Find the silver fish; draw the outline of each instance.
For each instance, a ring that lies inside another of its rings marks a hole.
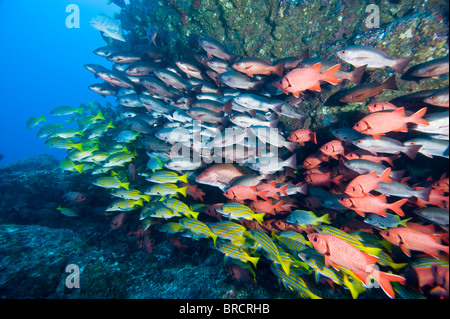
[[[408,147],[413,146],[421,146],[419,152],[424,155],[431,158],[434,156],[449,158],[449,145],[448,141],[430,138],[415,138],[404,142],[404,145]]]
[[[429,201],[429,195],[431,191],[431,188],[427,188],[418,190],[412,188],[407,185],[401,183],[395,182],[379,182],[376,191],[382,194],[389,196],[405,197],[406,198],[416,197],[421,199],[425,201]]]

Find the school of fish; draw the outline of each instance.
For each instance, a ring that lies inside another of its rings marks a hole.
[[[256,57],[239,57],[229,52],[225,44],[206,36],[191,35],[194,61],[166,59],[164,41],[159,41],[159,29],[149,25],[144,39],[124,33],[119,20],[102,15],[92,21],[92,25],[110,39],[107,46],[96,49],[94,53],[113,63],[111,67],[95,64],[83,66],[102,82],[90,85],[89,89],[102,95],[117,97],[117,105],[92,103],[78,107],[58,106],[51,111],[52,118],[60,121],[43,125],[48,120],[43,116],[30,118],[26,124],[29,129],[40,126],[37,134],[50,147],[68,150],[66,158],[60,162],[60,169],[69,174],[83,174],[95,189],[105,189],[105,195],[114,197],[105,211],[111,218],[111,229],[138,221],[140,225],[135,234],[141,238],[141,246],[151,253],[154,249],[153,230],[167,233],[171,241],[180,247],[180,236],[208,242],[232,263],[228,269],[234,278],[246,277],[249,284],[256,284],[256,272],[261,258],[269,259],[272,271],[282,286],[304,298],[321,298],[320,286],[344,287],[353,299],[374,287],[381,288],[389,298],[449,298],[449,179],[447,175],[448,160],[439,175],[411,182],[407,171],[396,169],[396,163],[426,156],[431,167],[436,157],[449,160],[449,108],[448,88],[418,92],[389,101],[371,101],[361,112],[367,115],[355,119],[353,127],[333,129],[334,140],[326,141],[311,128],[291,129],[279,120],[286,116],[302,125],[309,115],[302,112],[297,97],[307,98],[319,91],[330,91],[342,81],[347,87],[329,95],[328,103],[344,103],[365,101],[387,89],[396,90],[398,78],[411,81],[428,77],[436,77],[449,72],[448,56],[407,67],[413,57],[394,57],[374,47],[354,45],[339,49],[336,63],[301,51],[298,57],[287,57],[274,61]],[[60,212],[66,216],[81,218],[76,205],[90,197],[88,188],[66,193]],[[383,83],[361,81],[366,69],[388,68],[393,75]],[[304,154],[305,145],[316,152]]]

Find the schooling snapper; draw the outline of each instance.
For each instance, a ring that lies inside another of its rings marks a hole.
[[[69,207],[57,207],[61,214],[79,221],[87,216],[80,206],[101,210],[103,217],[111,215],[112,235],[121,236],[118,229],[135,227],[139,245],[149,253],[157,251],[166,240],[186,258],[199,258],[199,253],[190,254],[204,244],[203,252],[216,250],[225,257],[224,267],[241,279],[247,276],[247,284],[263,285],[269,269],[282,286],[304,298],[326,298],[334,290],[332,297],[395,298],[413,294],[428,298],[449,297],[444,293],[448,283],[448,135],[448,90],[448,65],[442,47],[437,52],[427,47],[404,47],[405,54],[400,54],[368,31],[358,38],[344,28],[319,46],[306,33],[300,37],[310,48],[288,45],[278,52],[296,52],[295,56],[278,56],[262,49],[266,43],[284,36],[274,23],[304,5],[282,0],[264,21],[273,24],[269,39],[261,36],[259,49],[247,49],[245,42],[235,45],[242,33],[249,39],[252,28],[227,30],[220,36],[212,29],[189,28],[211,5],[205,1],[182,2],[174,0],[143,8],[142,1],[112,1],[122,9],[115,19],[101,14],[90,22],[108,44],[95,50],[95,54],[105,59],[104,65],[85,63],[86,75],[98,80],[88,88],[101,95],[117,98],[115,104],[93,102],[79,107],[57,106],[48,115],[29,118],[26,124],[27,129],[39,128],[38,134],[47,146],[67,150],[67,156],[59,165],[64,173],[77,179],[78,190],[72,189],[61,198]],[[419,285],[409,269],[432,258],[440,264],[426,285]],[[149,11],[170,9],[170,21],[162,28]],[[420,50],[434,52],[424,58]],[[402,38],[410,39],[406,30]],[[173,30],[185,30],[183,35]]]

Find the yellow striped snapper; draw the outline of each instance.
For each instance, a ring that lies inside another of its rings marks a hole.
[[[286,274],[283,269],[278,266],[274,264],[271,268],[273,272],[278,278],[283,285],[287,290],[299,292],[302,297],[305,298],[318,299],[322,298],[311,292],[304,281],[298,276],[293,272],[290,274]]]
[[[48,146],[52,148],[66,149],[70,150],[71,149],[77,149],[81,151],[82,149],[82,143],[75,143],[72,141],[66,138],[56,137],[52,137],[54,138],[48,138],[44,143]]]
[[[130,162],[135,158],[136,154],[136,151],[131,154],[130,154],[126,152],[119,152],[114,154],[113,154],[108,157],[103,165],[103,167],[109,167],[122,166],[126,163]]]
[[[59,168],[63,171],[76,171],[81,174],[83,169],[84,164],[76,164],[72,161],[68,159],[62,159],[59,164]]]
[[[165,232],[171,234],[176,233],[183,232],[187,229],[184,226],[179,223],[173,222],[168,222],[161,225],[159,225],[155,228],[163,232]]]
[[[153,185],[143,192],[146,194],[156,196],[162,196],[175,195],[179,193],[186,197],[186,194],[187,186],[179,188],[176,184],[168,183],[165,183],[161,184]]]
[[[37,133],[37,137],[40,138],[44,138],[49,136],[57,129],[62,127],[60,123],[55,124],[53,123],[48,123],[40,128]]]
[[[243,262],[248,263],[246,262],[251,262],[254,266],[256,269],[256,265],[260,258],[251,256],[244,250],[237,247],[230,243],[225,242],[221,243],[220,243],[217,249],[225,255],[225,258],[228,258],[237,259]]]
[[[86,115],[81,117],[78,121],[79,126],[83,132],[90,128],[91,126],[101,120],[106,120],[101,112],[102,111],[98,111],[97,115]]]
[[[49,138],[57,137],[66,138],[72,138],[77,136],[77,135],[81,136],[85,136],[83,132],[79,130],[75,130],[68,128],[57,128],[56,130],[52,132],[49,136]]]
[[[50,114],[54,116],[58,116],[71,115],[75,113],[82,114],[84,109],[83,107],[75,108],[71,106],[60,106],[53,108],[50,112]]]
[[[64,208],[59,205],[57,208],[61,213],[62,214],[69,217],[75,217],[79,216],[75,211],[69,208]]]
[[[174,210],[172,211],[178,212],[187,216],[192,217],[196,219],[199,214],[198,212],[195,212],[189,208],[186,204],[176,199],[172,198],[167,198],[161,203],[168,208]]]
[[[153,211],[150,211],[149,215],[148,213],[148,217],[159,218],[169,219],[173,217],[182,217],[183,215],[168,208],[164,206],[162,206]]]
[[[90,140],[99,138],[105,134],[110,128],[115,128],[111,121],[107,124],[103,124],[99,125],[92,129],[90,133],[88,134],[87,138]]]
[[[123,182],[119,180],[116,176],[107,176],[105,177],[101,177],[95,180],[92,184],[100,187],[107,188],[119,188],[121,187],[127,189],[125,190],[129,190],[129,182]]]
[[[32,129],[38,125],[42,122],[46,122],[47,121],[44,116],[44,115],[39,116],[41,117],[31,117],[26,121],[26,125],[27,129]]]
[[[67,156],[67,158],[73,161],[82,161],[87,158],[91,156],[94,152],[99,150],[99,149],[98,145],[93,145],[95,146],[88,148],[90,149],[74,150],[70,151]]]
[[[151,182],[158,183],[176,183],[177,181],[181,181],[187,183],[187,180],[188,174],[183,175],[181,176],[174,172],[170,171],[160,170],[162,171],[157,171],[151,174],[150,176],[146,177],[146,180]]]
[[[187,217],[181,218],[178,222],[186,228],[197,234],[204,235],[213,239],[214,245],[215,247],[216,243],[217,235],[211,231],[211,229],[204,223],[195,219]]]
[[[247,229],[245,227],[239,224],[229,221],[220,221],[222,222],[212,223],[208,225],[211,230],[221,239],[226,239],[231,241],[233,245],[239,246],[243,246],[245,242],[245,238],[244,233]]]
[[[269,254],[269,256],[273,256],[281,265],[285,273],[289,275],[290,269],[290,261],[284,260],[281,257],[278,248],[270,237],[261,231],[256,229],[251,229],[250,233],[252,237],[258,244],[263,250]]]
[[[150,195],[143,194],[138,190],[134,189],[128,190],[122,190],[120,189],[116,191],[111,193],[112,196],[118,197],[123,199],[127,199],[134,200],[142,199],[148,202],[150,199]]]
[[[242,204],[238,203],[226,203],[216,208],[217,212],[231,219],[238,220],[244,219],[249,220],[255,219],[262,225],[263,220],[265,213],[255,213],[248,207]]]
[[[131,199],[119,199],[121,200],[117,200],[110,204],[110,206],[105,210],[108,211],[131,211],[137,209],[138,206],[143,206],[143,202],[142,199],[135,200]]]

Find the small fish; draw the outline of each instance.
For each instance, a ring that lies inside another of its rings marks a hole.
[[[78,213],[73,210],[69,208],[64,208],[59,205],[57,208],[61,213],[62,214],[69,217],[75,217],[79,216]]]
[[[322,153],[328,156],[330,156],[336,159],[339,157],[336,155],[344,155],[345,152],[343,143],[339,140],[333,140],[326,143],[318,149],[322,152]]]
[[[449,112],[440,112],[427,115],[423,118],[430,124],[426,125],[417,124],[412,126],[412,130],[430,134],[440,134],[444,135],[449,136]]]
[[[379,139],[379,136],[391,132],[407,132],[408,130],[407,124],[410,123],[425,125],[430,125],[426,120],[422,118],[425,114],[428,108],[423,108],[409,116],[405,116],[404,108],[399,108],[391,112],[378,112],[367,115],[353,126],[353,129],[363,134],[371,135],[375,138]]]
[[[246,93],[244,94],[240,94],[232,99],[232,103],[237,104],[246,108],[254,110],[266,112],[270,110],[274,110],[282,106],[284,101],[268,98],[263,96],[252,94]]]
[[[122,199],[137,200],[142,199],[148,202],[150,201],[150,196],[145,194],[143,194],[138,190],[133,189],[129,190],[120,190],[120,189],[116,191],[111,193],[112,196],[122,198]]]
[[[137,207],[142,206],[143,206],[143,200],[141,199],[136,200],[134,199],[119,199],[121,200],[117,200],[110,204],[110,206],[105,210],[108,211],[131,211],[137,209]]]
[[[244,233],[247,229],[245,227],[239,224],[235,223],[231,221],[220,221],[222,222],[212,223],[208,224],[209,228],[220,238],[230,240],[233,245],[238,246],[243,246],[245,242],[245,238]]]
[[[267,143],[274,146],[280,147],[286,147],[289,151],[293,152],[296,147],[297,147],[297,143],[287,141],[278,131],[279,130],[262,126],[252,126],[248,128],[253,134],[253,135],[258,137],[263,143]]]
[[[439,207],[429,206],[427,207],[422,207],[416,209],[412,212],[424,219],[433,223],[443,226],[448,227],[449,225],[449,213],[448,209],[444,209]]]
[[[71,106],[59,106],[54,108],[50,111],[50,114],[54,116],[58,116],[71,115],[76,113],[81,114],[83,114],[84,107],[75,108]]]
[[[421,79],[429,77],[437,77],[443,74],[449,73],[449,59],[448,54],[447,56],[435,59],[425,62],[417,64],[411,67],[403,74],[401,78],[405,80],[414,80],[415,78]]]
[[[83,193],[77,192],[69,192],[65,194],[64,194],[63,198],[72,203],[80,203],[87,200],[87,198]]]
[[[382,216],[374,214],[369,214],[364,218],[364,222],[373,226],[375,226],[381,229],[395,228],[396,227],[400,225],[407,227],[407,222],[413,218],[408,218],[403,220],[402,221],[398,215],[386,214],[386,216]]]
[[[144,192],[146,194],[156,196],[163,196],[174,195],[178,193],[182,194],[185,198],[186,196],[186,192],[187,186],[185,187],[179,187],[175,184],[169,183],[162,183],[164,184],[159,184],[151,186],[151,187]]]
[[[272,270],[286,289],[299,292],[301,296],[305,298],[316,299],[322,299],[322,298],[311,292],[301,277],[292,272],[288,274],[281,268],[277,267],[276,265],[272,265]]]
[[[376,96],[382,93],[385,89],[394,90],[399,90],[396,83],[395,76],[392,76],[384,82],[380,83],[377,81],[362,84],[348,89],[344,89],[337,92],[329,97],[325,103],[325,105],[335,105],[340,103],[344,103],[363,102],[368,98]]]
[[[195,180],[197,183],[209,185],[219,187],[224,191],[231,186],[234,180],[247,174],[248,172],[246,169],[238,165],[226,163],[222,164],[214,164],[210,166],[203,171],[197,176]]]
[[[68,159],[62,159],[59,164],[59,168],[63,171],[76,171],[81,174],[83,170],[84,164],[76,164],[72,161]]]
[[[248,207],[242,204],[238,203],[226,203],[216,208],[216,211],[226,217],[229,217],[230,219],[239,220],[243,219],[248,220],[256,219],[261,226],[262,224],[265,213],[255,213]]]
[[[186,229],[184,226],[177,222],[167,222],[158,227],[157,229],[163,232],[170,233],[168,234],[179,233],[185,231]]]
[[[71,140],[64,138],[58,137],[54,137],[52,138],[48,138],[44,143],[48,146],[52,148],[67,149],[69,150],[74,149],[82,150],[82,143],[75,143]]]
[[[439,251],[444,251],[448,256],[449,252],[449,246],[445,246],[440,244],[440,235],[428,234],[423,233],[409,228],[401,227],[397,227],[389,229],[380,231],[380,235],[387,240],[393,244],[400,247],[405,254],[409,257],[411,256],[411,250],[423,252],[436,258],[440,259]]]
[[[277,202],[275,205],[272,200],[254,200],[256,201],[252,201],[252,203],[248,206],[256,213],[262,213],[276,215],[277,213],[285,210],[283,207],[283,201]]]
[[[295,210],[290,213],[286,219],[287,222],[291,223],[296,224],[304,228],[307,228],[307,225],[318,225],[318,223],[322,223],[331,224],[328,220],[329,215],[325,213],[322,217],[318,217],[311,211],[299,210]]]
[[[379,153],[398,154],[401,152],[408,156],[410,159],[414,159],[421,148],[423,144],[406,144],[399,141],[395,139],[382,136],[378,139],[367,135],[357,140],[353,140],[352,143],[356,146],[365,150],[372,152]]]
[[[426,137],[422,138],[418,137],[413,139],[408,140],[403,143],[406,147],[415,147],[413,146],[420,147],[418,152],[430,158],[434,156],[449,158],[449,142],[444,140],[440,140]]]
[[[271,61],[265,59],[259,58],[254,58],[246,57],[248,58],[243,58],[236,61],[231,65],[232,68],[247,75],[251,77],[256,74],[257,75],[268,75],[275,74],[281,77],[283,75],[284,67],[284,63],[278,63],[274,65]]]
[[[122,28],[121,21],[102,14],[90,20],[90,24],[96,29],[103,32],[107,36],[114,39],[125,42],[125,40]]]
[[[246,251],[231,244],[226,242],[224,242],[219,245],[217,249],[221,252],[227,257],[240,260],[243,262],[251,262],[254,266],[256,269],[256,265],[260,258],[261,257],[258,257],[250,256]]]
[[[383,51],[376,48],[370,46],[358,45],[352,45],[343,48],[335,54],[339,57],[339,58],[348,63],[356,67],[359,67],[365,65],[369,68],[382,68],[389,67],[393,69],[399,73],[403,73],[405,68],[409,62],[413,59],[413,57],[401,58],[395,58]]]
[[[399,215],[403,217],[404,213],[401,208],[402,205],[406,203],[409,200],[406,198],[393,203],[386,203],[386,195],[374,196],[369,195],[367,196],[355,198],[353,197],[342,197],[339,201],[342,205],[346,207],[355,211],[359,215],[364,217],[366,213],[370,213],[377,214],[382,216],[386,216],[386,210],[389,209],[393,211]]]
[[[248,164],[250,168],[258,171],[263,174],[272,174],[282,170],[287,167],[294,169],[297,169],[297,163],[296,154],[292,155],[284,161],[276,157],[270,155],[270,153],[266,156],[261,156],[251,163]]]
[[[187,183],[187,180],[188,174],[183,175],[179,175],[175,172],[169,171],[160,170],[153,173],[150,176],[146,177],[146,180],[152,182],[161,184],[166,183],[176,183],[177,181],[181,181]]]
[[[191,217],[196,219],[198,217],[199,213],[194,211],[188,207],[185,203],[173,198],[167,198],[163,200],[162,204],[168,208],[174,210],[172,211],[178,212],[186,216]]]
[[[226,49],[220,42],[213,38],[209,37],[204,37],[199,39],[198,38],[198,42],[203,49],[207,52],[208,58],[210,58],[214,56],[220,59],[225,60],[231,63],[232,62],[236,59],[236,56],[229,54]]]
[[[218,79],[224,84],[232,88],[237,89],[253,90],[257,90],[266,82],[262,81],[252,81],[252,79],[246,75],[242,73],[238,72],[234,70],[230,70],[223,73],[219,75]]]
[[[100,187],[107,188],[119,188],[121,187],[127,189],[125,190],[129,190],[129,182],[123,182],[119,180],[116,176],[104,176],[106,177],[101,177],[95,180],[92,184]]]
[[[264,195],[268,193],[268,191],[257,191],[256,186],[247,186],[237,185],[229,188],[224,192],[224,196],[232,200],[242,203],[246,200],[257,200],[258,196],[264,199],[265,201],[268,198]]]
[[[176,61],[175,63],[182,72],[183,72],[189,77],[198,78],[196,79],[204,80],[204,77],[200,68],[191,62],[189,61]]]
[[[288,140],[292,142],[297,142],[301,145],[304,146],[306,142],[312,142],[315,144],[317,144],[316,132],[314,132],[310,129],[297,129],[297,130],[291,133],[287,139]]]
[[[449,88],[446,88],[438,90],[437,91],[426,97],[423,101],[424,102],[435,106],[444,107],[449,107]]]
[[[258,244],[262,249],[270,255],[274,256],[279,263],[281,264],[282,268],[287,275],[289,276],[291,263],[288,261],[282,259],[280,255],[280,253],[277,247],[271,238],[267,235],[261,231],[256,229],[251,229],[250,233],[252,237]]]
[[[200,234],[213,239],[214,246],[216,246],[216,243],[217,235],[213,232],[211,230],[206,224],[202,222],[192,218],[185,217],[181,219],[178,222],[186,228],[197,234]]]
[[[281,79],[277,81],[272,83],[275,87],[281,90],[286,94],[291,93],[297,98],[301,94],[306,90],[321,91],[320,81],[325,81],[333,85],[337,85],[339,81],[333,74],[341,67],[340,63],[334,66],[325,72],[321,74],[321,63],[318,63],[308,68],[297,68],[289,72]]]
[[[376,190],[381,182],[391,182],[391,178],[389,177],[391,173],[391,168],[387,168],[379,177],[375,170],[369,174],[365,174],[358,176],[349,182],[345,190],[345,194],[351,197],[363,197],[369,195],[371,191]]]
[[[313,233],[308,235],[309,240],[317,251],[324,256],[326,266],[331,266],[338,270],[343,267],[354,273],[358,279],[364,284],[368,285],[369,275],[373,276],[386,294],[391,298],[395,298],[395,293],[390,283],[391,281],[395,281],[405,283],[405,278],[400,276],[386,273],[380,271],[374,267],[375,264],[379,259],[359,250],[345,241],[333,235]]]
[[[396,182],[379,182],[378,186],[375,190],[380,193],[389,196],[405,197],[406,198],[416,197],[428,202],[430,196],[431,188],[418,189],[414,189],[404,184]]]
[[[370,113],[378,112],[383,111],[395,110],[399,108],[393,104],[389,102],[375,102],[367,105],[366,106],[368,109]]]

